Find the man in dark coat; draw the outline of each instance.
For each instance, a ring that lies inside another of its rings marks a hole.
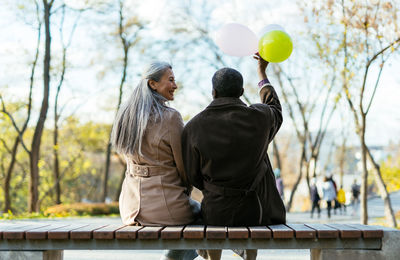
[[[232,226],[252,226],[285,223],[286,214],[284,206],[275,184],[275,179],[267,153],[267,148],[282,124],[282,114],[280,102],[274,89],[270,84],[265,73],[268,63],[257,55],[255,57],[258,61],[258,73],[261,80],[259,84],[261,103],[248,106],[239,99],[243,92],[243,78],[239,72],[230,68],[224,68],[217,71],[212,78],[214,99],[208,107],[188,122],[183,131],[182,138],[182,149],[186,173],[190,182],[203,192],[202,215],[206,225]]]

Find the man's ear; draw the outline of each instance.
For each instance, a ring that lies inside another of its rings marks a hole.
[[[218,98],[218,94],[216,90],[213,88],[212,91],[212,95],[214,99]]]
[[[241,92],[239,97],[243,95],[244,91],[244,88],[242,86]]]

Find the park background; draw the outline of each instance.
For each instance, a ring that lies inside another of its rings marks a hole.
[[[211,100],[211,77],[217,69],[228,66],[240,70],[244,76],[245,94],[242,99],[248,104],[258,102],[256,62],[252,57],[232,57],[222,53],[213,40],[215,32],[227,22],[238,22],[257,32],[268,24],[280,24],[291,35],[294,45],[292,56],[281,64],[270,64],[267,72],[271,82],[275,86],[283,107],[284,124],[270,147],[270,155],[274,168],[280,168],[285,188],[285,201],[288,211],[310,211],[309,186],[311,179],[332,175],[339,185],[343,184],[349,198],[350,186],[355,178],[361,186],[360,222],[368,223],[367,197],[380,196],[385,203],[384,224],[397,226],[389,194],[400,189],[400,89],[399,58],[400,38],[400,1],[363,0],[287,1],[232,1],[172,0],[168,1],[76,0],[0,0],[0,6],[0,206],[0,217],[7,219],[26,217],[55,217],[79,215],[118,214],[117,202],[125,170],[125,163],[109,144],[110,131],[116,111],[138,82],[145,64],[152,60],[164,60],[172,63],[179,89],[171,106],[179,110],[186,122],[208,105]]]

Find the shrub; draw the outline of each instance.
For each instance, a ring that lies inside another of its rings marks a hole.
[[[48,217],[57,217],[80,216],[93,216],[106,215],[119,214],[119,209],[118,202],[111,203],[81,203],[67,204],[63,204],[52,206],[48,208],[44,211],[44,215]]]

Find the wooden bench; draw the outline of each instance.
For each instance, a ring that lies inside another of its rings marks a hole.
[[[14,259],[16,255],[22,259],[33,259],[31,254],[36,254],[41,259],[63,259],[63,250],[111,250],[182,249],[311,249],[311,259],[343,259],[337,257],[342,255],[351,259],[370,259],[365,256],[372,256],[376,259],[390,259],[391,253],[400,260],[400,235],[400,231],[388,228],[355,224],[297,224],[275,225],[256,227],[223,227],[191,225],[185,226],[171,226],[163,227],[85,224],[20,224],[8,224],[0,223],[0,259]],[[395,242],[393,247],[389,242]]]

